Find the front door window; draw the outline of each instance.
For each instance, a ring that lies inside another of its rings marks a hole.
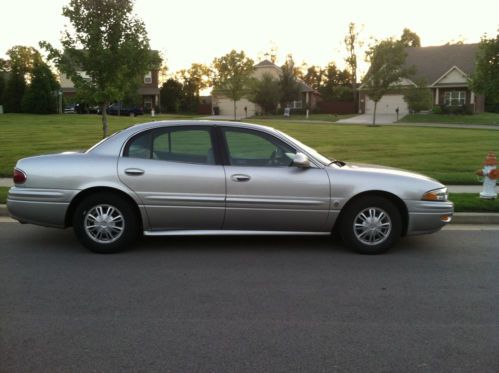
[[[269,167],[286,167],[291,166],[296,152],[293,148],[278,139],[263,133],[259,133],[255,131],[240,129],[227,128],[223,130],[227,144],[229,159],[231,165],[236,166]]]

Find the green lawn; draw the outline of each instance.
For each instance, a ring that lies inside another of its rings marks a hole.
[[[0,187],[0,204],[5,204],[6,202],[8,192],[9,188],[7,187]]]
[[[332,114],[310,114],[308,120],[313,121],[320,121],[335,122],[341,119],[349,118],[355,116],[355,114],[338,115]],[[294,120],[299,121],[303,120],[307,120],[306,115],[298,115],[293,114],[290,118],[287,118],[282,115],[276,115],[256,116],[249,119],[254,120],[280,120],[285,121]]]
[[[455,203],[455,212],[494,212],[499,213],[499,200],[484,200],[480,199],[477,193],[472,194],[462,193],[450,193],[449,199]],[[0,204],[6,204],[7,193],[9,188],[5,187],[0,187]]]
[[[406,116],[402,118],[399,122],[404,123],[435,123],[458,124],[469,124],[474,125],[480,124],[495,125],[499,125],[499,114],[495,113],[479,113],[481,114],[467,115],[455,115],[433,114],[411,114]]]
[[[480,198],[478,193],[450,193],[449,198],[454,203],[456,212],[490,212],[499,213],[499,199],[491,200],[485,200]]]
[[[423,173],[448,184],[459,184],[478,183],[474,173],[479,168],[487,152],[492,150],[499,153],[499,131],[466,129],[406,127],[402,126],[370,127],[366,126],[314,123],[309,125],[305,123],[279,120],[251,120],[251,122],[272,126],[293,136],[328,156],[347,161],[382,164]],[[86,149],[101,139],[100,117],[93,115],[52,115],[48,116],[4,114],[0,116],[0,176],[10,177],[16,160],[27,156],[71,150]],[[120,117],[110,117],[111,132],[124,128],[136,123],[149,121],[153,118],[143,116],[138,118]],[[154,119],[171,119],[179,117],[161,116]]]

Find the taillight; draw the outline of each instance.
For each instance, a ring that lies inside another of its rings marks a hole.
[[[13,178],[14,183],[17,184],[22,184],[26,182],[27,178],[26,174],[21,170],[17,169],[14,169]]]

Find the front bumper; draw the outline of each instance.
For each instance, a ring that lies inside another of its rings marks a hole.
[[[408,209],[408,225],[407,234],[409,235],[422,234],[436,232],[451,221],[454,211],[453,203],[449,201],[445,202],[427,201],[406,201]]]

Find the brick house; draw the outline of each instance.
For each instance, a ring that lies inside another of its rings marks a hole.
[[[384,114],[393,114],[398,107],[400,114],[405,114],[409,112],[407,104],[404,100],[404,89],[416,86],[416,82],[423,80],[427,83],[427,87],[432,91],[434,105],[459,106],[467,106],[475,113],[484,112],[485,96],[475,94],[469,87],[469,79],[474,70],[476,53],[478,48],[478,44],[462,44],[460,45],[449,45],[413,48],[406,48],[407,55],[405,65],[414,67],[416,73],[409,79],[404,79],[399,83],[397,88],[382,97],[377,106],[377,113]],[[371,114],[374,109],[374,102],[370,99],[361,84],[359,91],[359,109],[361,113]]]
[[[139,104],[145,112],[150,112],[151,109],[159,106],[159,97],[160,93],[159,82],[159,68],[150,71],[145,74],[137,89],[137,93],[139,97]],[[60,72],[59,78],[61,89],[64,99],[68,102],[75,101],[76,97],[76,89],[73,82],[64,74]],[[89,77],[83,70],[78,72],[84,79]],[[157,53],[155,50],[151,53]]]

